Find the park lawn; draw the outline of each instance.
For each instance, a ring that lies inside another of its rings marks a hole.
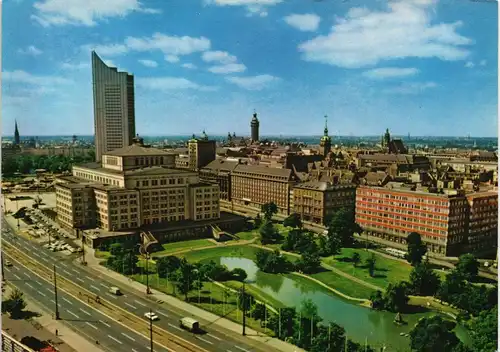
[[[222,257],[240,257],[256,261],[256,254],[259,249],[254,247],[242,245],[243,246],[221,246],[213,248],[205,249],[183,253],[179,256],[185,257],[189,262],[196,262],[219,258]],[[287,254],[283,254],[292,262],[296,262],[299,258]]]
[[[264,302],[270,305],[276,309],[287,307],[280,301],[267,294],[256,287],[250,284],[245,284],[245,291],[247,292],[256,299],[262,302]],[[231,280],[231,281],[222,282],[224,285],[233,289],[238,290],[242,287],[242,283],[238,281]]]
[[[250,230],[252,231],[247,231],[236,233],[235,235],[242,240],[251,240],[255,238],[260,237],[260,235],[258,232],[258,230]]]
[[[214,242],[207,239],[196,239],[194,240],[183,241],[177,242],[167,243],[162,245],[163,250],[158,252],[153,253],[154,256],[165,256],[170,254],[176,252],[184,250],[189,250],[202,247],[213,246],[217,245]]]
[[[108,259],[111,255],[109,251],[103,251],[96,249],[95,252],[95,257],[101,259]]]
[[[354,298],[364,299],[368,299],[373,291],[372,289],[363,285],[357,283],[334,272],[330,271],[324,271],[322,272],[316,273],[309,276],[318,280],[330,287],[344,294]],[[314,285],[331,294],[335,294],[334,292],[330,291],[323,287],[319,285],[317,285],[313,282],[302,277],[295,275],[293,277],[294,280],[307,282],[308,285]]]

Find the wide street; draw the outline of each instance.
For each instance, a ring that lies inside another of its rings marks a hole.
[[[58,275],[128,311],[144,320],[145,328],[149,322],[142,316],[151,309],[161,318],[153,324],[205,350],[233,352],[240,351],[271,351],[272,347],[240,336],[231,331],[212,325],[202,319],[195,317],[200,323],[202,328],[207,333],[200,335],[195,335],[179,328],[179,319],[190,314],[175,307],[156,303],[122,286],[115,284],[109,277],[103,277],[98,272],[74,263],[75,256],[67,256],[49,251],[38,244],[15,234],[3,217],[2,220],[2,240],[22,251],[34,261],[39,263],[49,270],[55,264]],[[94,305],[87,305],[59,290],[59,309],[62,319],[74,329],[87,337],[92,341],[98,340],[101,346],[111,351],[149,351],[149,342],[147,338],[118,323],[95,310]],[[52,283],[45,281],[26,268],[16,262],[16,258],[8,258],[13,262],[14,266],[5,271],[6,279],[47,308],[54,310],[54,292]],[[124,295],[116,296],[108,292],[111,286],[119,286]],[[155,350],[161,351],[160,346],[155,346]]]

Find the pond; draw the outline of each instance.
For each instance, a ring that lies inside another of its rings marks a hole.
[[[360,343],[364,343],[366,339],[371,346],[378,347],[387,346],[386,351],[409,351],[409,337],[400,336],[400,333],[408,333],[420,318],[435,313],[429,312],[403,315],[404,320],[409,324],[397,327],[393,322],[395,317],[394,313],[376,311],[359,305],[355,303],[344,299],[320,287],[310,285],[303,280],[295,280],[285,276],[261,272],[252,260],[244,258],[232,257],[221,257],[219,262],[230,269],[241,268],[245,270],[252,285],[289,307],[299,307],[303,299],[309,299],[317,305],[319,314],[325,322],[333,322],[345,328],[348,338]],[[455,331],[461,339],[467,339],[467,331],[459,325]]]

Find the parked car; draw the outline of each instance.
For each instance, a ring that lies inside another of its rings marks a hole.
[[[149,320],[155,321],[160,319],[159,318],[155,313],[151,312],[148,312],[144,314],[144,318],[145,317]]]

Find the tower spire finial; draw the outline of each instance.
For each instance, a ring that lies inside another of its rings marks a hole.
[[[325,124],[324,135],[327,136],[328,136],[328,115],[325,114],[324,116],[325,120]]]

